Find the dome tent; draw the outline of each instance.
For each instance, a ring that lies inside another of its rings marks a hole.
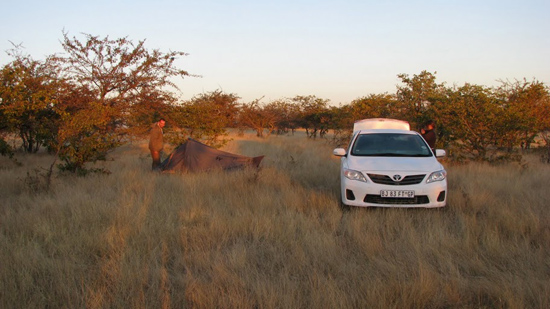
[[[248,166],[258,168],[264,156],[252,157],[234,154],[216,149],[190,138],[184,143],[179,146],[171,153],[169,157],[162,162],[158,168],[158,170],[164,173],[187,172],[197,172],[215,169],[221,169],[226,170],[243,168]]]

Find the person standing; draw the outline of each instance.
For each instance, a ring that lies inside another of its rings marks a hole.
[[[420,132],[422,136],[426,141],[431,149],[434,150],[436,141],[435,125],[434,121],[430,120],[425,123],[424,127],[420,130]]]
[[[163,148],[163,128],[166,122],[164,118],[160,118],[158,122],[157,122],[152,125],[150,133],[149,148],[152,158],[152,169],[155,170],[160,164],[160,154]]]

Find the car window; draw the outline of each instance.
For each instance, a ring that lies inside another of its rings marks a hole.
[[[413,134],[380,133],[379,133],[372,134],[362,134],[357,137],[352,147],[351,154],[355,156],[394,156],[417,157],[428,157],[433,155],[429,147],[419,135]]]

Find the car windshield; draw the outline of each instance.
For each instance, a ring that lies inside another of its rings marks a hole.
[[[433,155],[429,147],[419,135],[415,134],[380,133],[369,134],[360,134],[356,139],[352,147],[351,154],[355,156],[386,156],[419,157],[429,157]]]

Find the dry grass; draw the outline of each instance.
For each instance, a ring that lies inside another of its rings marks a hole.
[[[64,307],[115,308],[373,308],[550,308],[550,189],[550,167],[534,160],[524,167],[513,164],[496,167],[479,164],[449,167],[449,206],[441,210],[408,209],[358,209],[343,213],[338,206],[338,159],[331,156],[332,147],[323,141],[311,141],[302,136],[271,137],[264,141],[248,135],[229,144],[225,150],[248,155],[266,155],[259,174],[249,171],[176,175],[152,174],[146,145],[127,145],[113,154],[114,160],[104,164],[114,173],[83,178],[67,176],[55,178],[49,191],[40,190],[40,173],[33,171],[36,166],[48,167],[53,159],[47,155],[26,157],[21,168],[0,157],[0,307],[5,308]]]

